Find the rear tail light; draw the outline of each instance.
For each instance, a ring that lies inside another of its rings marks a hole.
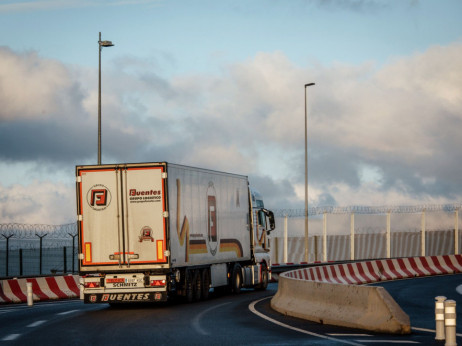
[[[101,281],[87,281],[89,282],[84,282],[84,288],[100,288],[101,286]]]
[[[156,287],[162,287],[166,285],[166,280],[164,279],[162,280],[151,280],[151,281],[150,285]]]

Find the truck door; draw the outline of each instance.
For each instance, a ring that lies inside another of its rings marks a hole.
[[[142,166],[128,165],[124,166],[102,167],[94,166],[77,168],[80,246],[82,255],[81,260],[82,267],[105,266],[109,269],[126,269],[134,265],[158,263],[165,263],[166,237],[165,164]]]
[[[80,245],[83,256],[81,259],[83,265],[118,265],[119,263],[117,256],[109,256],[123,251],[123,240],[121,230],[122,228],[120,214],[121,209],[120,186],[120,171],[113,168],[90,169],[78,171],[77,183],[78,181],[79,219]]]
[[[127,262],[131,264],[144,264],[165,262],[165,258],[164,253],[166,249],[166,216],[164,205],[165,198],[164,179],[164,166],[154,166],[152,167],[130,167],[123,171],[123,196],[125,197],[124,206],[124,229],[125,249],[128,254],[128,258]]]

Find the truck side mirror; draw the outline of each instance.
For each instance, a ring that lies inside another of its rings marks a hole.
[[[267,211],[269,212],[268,215],[270,227],[270,229],[272,232],[275,228],[275,224],[274,213],[271,211]]]
[[[275,229],[275,221],[274,214],[272,211],[265,209],[261,209],[264,213],[268,219],[269,223],[269,230],[267,230],[268,234]]]

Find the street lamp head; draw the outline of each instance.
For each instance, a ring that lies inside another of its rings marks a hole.
[[[311,86],[315,85],[315,83],[307,83],[309,84],[305,84],[305,88]]]
[[[99,41],[100,46],[103,47],[111,47],[115,45],[110,41]]]

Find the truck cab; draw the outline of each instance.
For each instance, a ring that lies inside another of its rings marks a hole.
[[[270,232],[275,229],[275,224],[273,212],[265,208],[262,195],[256,190],[251,188],[250,190],[253,214],[253,244],[255,260],[256,263],[261,265],[262,274],[265,270],[267,273],[268,281],[271,280],[271,261],[269,252],[270,252]],[[267,283],[265,283],[265,289]]]

